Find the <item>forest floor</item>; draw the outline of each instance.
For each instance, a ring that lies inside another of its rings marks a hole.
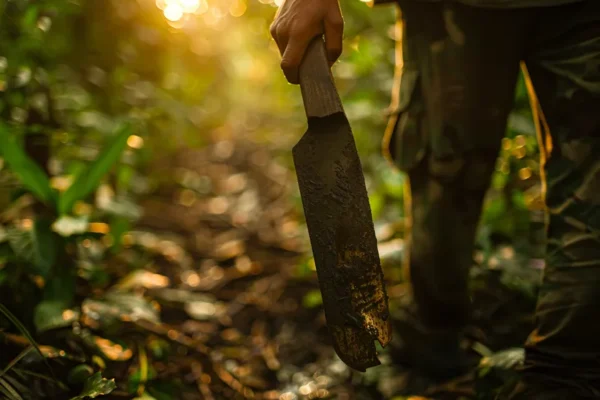
[[[347,399],[391,399],[410,375],[391,364],[384,349],[381,356],[382,365],[363,374],[352,371],[337,358],[331,346],[319,297],[318,286],[305,234],[299,223],[298,207],[292,201],[293,173],[271,159],[268,150],[251,144],[222,141],[206,149],[184,151],[160,165],[166,175],[153,195],[141,203],[145,211],[134,240],[156,250],[155,273],[168,277],[169,284],[162,288],[150,288],[145,293],[161,304],[161,320],[170,327],[166,337],[177,343],[175,332],[202,346],[200,352],[180,343],[175,356],[156,364],[157,376],[167,380],[172,376],[183,377],[195,382],[205,399],[248,397],[285,400],[322,398]],[[498,246],[491,261],[473,268],[474,322],[468,329],[465,346],[485,357],[477,369],[453,382],[428,389],[423,395],[437,399],[482,398],[489,396],[506,375],[490,373],[490,367],[509,368],[519,361],[520,351],[501,353],[494,358],[495,352],[520,346],[529,332],[534,287],[539,274],[538,262],[519,255],[509,246]],[[385,269],[397,268],[402,252],[402,239],[396,236],[392,223],[378,229],[381,255]],[[405,292],[406,284],[398,280],[387,282],[392,307]],[[199,398],[191,392],[189,398]]]
[[[248,398],[271,400],[329,399],[406,399],[399,396],[411,374],[391,364],[387,349],[380,349],[382,365],[361,373],[350,370],[334,353],[325,324],[315,271],[297,197],[293,172],[275,161],[270,150],[252,143],[223,141],[199,150],[184,150],[153,164],[150,174],[159,182],[139,203],[143,212],[133,231],[124,236],[124,248],[103,262],[110,281],[104,288],[87,293],[78,322],[68,335],[78,334],[77,339],[63,339],[57,331],[39,340],[41,344],[61,346],[77,353],[78,343],[94,344],[104,360],[95,359],[106,378],[115,378],[118,388],[105,398],[229,400]],[[485,257],[478,252],[472,274],[474,318],[467,331],[464,347],[482,357],[480,365],[468,374],[446,384],[430,387],[413,399],[494,399],[494,390],[515,375],[510,370],[522,360],[522,351],[514,348],[521,346],[531,327],[531,313],[542,263],[517,253],[510,245],[498,245]],[[376,227],[391,307],[396,305],[407,289],[398,272],[404,242],[397,221]]]

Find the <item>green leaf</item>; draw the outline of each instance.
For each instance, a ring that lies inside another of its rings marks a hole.
[[[162,380],[154,380],[149,383],[147,390],[155,399],[160,400],[170,400],[176,398],[177,394],[181,392],[182,387],[172,381]]]
[[[57,385],[60,389],[64,391],[68,391],[69,389],[65,384],[53,377],[51,377],[25,369],[14,367],[12,371],[18,375],[23,378],[31,377],[51,383]]]
[[[94,398],[111,393],[116,387],[114,379],[107,379],[102,377],[100,372],[97,373],[88,378],[80,395],[72,398],[69,400],[82,400],[88,398]]]
[[[68,374],[68,382],[72,384],[77,385],[82,384],[87,381],[87,379],[93,376],[94,372],[92,367],[86,364],[79,364],[70,370]]]
[[[34,314],[34,321],[37,331],[41,332],[53,329],[61,328],[69,326],[74,322],[74,318],[64,318],[65,312],[68,308],[68,305],[61,301],[42,301],[36,306]],[[76,316],[75,312],[73,315]]]
[[[5,379],[1,378],[0,379],[0,391],[5,395],[7,399],[12,400],[23,400],[23,399],[19,394]]]
[[[369,201],[372,212],[373,219],[377,219],[380,215],[382,211],[385,204],[384,198],[382,194],[380,193],[373,193],[369,195]]]
[[[314,258],[311,257],[298,264],[294,271],[294,277],[298,279],[304,279],[314,277],[316,273],[316,269],[315,265]]]
[[[14,366],[32,351],[34,350],[34,346],[29,346],[24,350],[11,361],[9,363],[1,372],[0,370],[0,377],[4,376],[7,372],[11,370]]]
[[[322,295],[320,291],[321,290],[316,289],[312,290],[305,294],[305,295],[302,302],[304,307],[307,308],[314,308],[318,307],[322,305]]]
[[[26,11],[24,15],[23,20],[24,28],[28,29],[32,29],[34,28],[37,21],[39,12],[39,8],[36,6],[32,6],[34,7],[27,7]]]
[[[0,123],[0,152],[13,172],[19,179],[22,185],[32,192],[35,197],[44,203],[50,206],[54,206],[56,199],[56,192],[51,188],[49,178],[40,166],[27,155],[21,145],[17,143],[16,139],[9,128],[5,125]]]
[[[14,228],[8,229],[8,239],[12,249],[19,258],[30,263],[33,267],[33,273],[40,275],[46,279],[52,268],[56,262],[58,244],[56,240],[56,235],[52,231],[50,225],[50,221],[46,219],[37,218],[32,229],[24,231]]]
[[[29,342],[36,350],[43,359],[47,362],[39,346],[25,326],[20,322],[18,318],[13,315],[3,304],[0,304],[0,314],[4,315],[20,332]]]
[[[69,318],[65,318],[63,312],[71,307],[75,294],[75,276],[72,270],[67,266],[61,265],[60,268],[55,268],[55,273],[48,281],[44,289],[43,299],[36,307],[34,311],[34,323],[38,332],[46,331],[46,330],[69,326],[72,322],[73,317]]]
[[[152,338],[148,343],[148,347],[151,353],[154,360],[164,360],[168,357],[170,350],[170,344],[168,341],[158,338]]]
[[[110,224],[111,229],[110,232],[110,238],[112,239],[112,243],[111,252],[115,253],[119,252],[123,246],[123,236],[131,229],[131,225],[130,221],[126,218],[120,217],[113,217]]]
[[[135,368],[130,374],[128,378],[128,391],[133,394],[139,390],[140,386],[146,385],[146,383],[154,378],[156,374],[156,371],[150,365],[146,372],[146,377],[141,369],[142,368]],[[144,396],[140,398],[145,398]],[[154,398],[153,396],[149,398]]]
[[[402,200],[404,195],[405,176],[400,173],[390,168],[385,168],[381,173],[386,193],[392,197],[396,199]]]
[[[32,235],[34,247],[34,265],[41,271],[43,275],[53,267],[56,262],[58,245],[55,234],[51,229],[50,221],[45,219],[39,218],[35,220]]]
[[[0,243],[0,261],[6,261],[15,259],[15,254],[10,244],[8,243]]]
[[[117,175],[117,189],[126,189],[129,187],[130,183],[134,176],[134,172],[135,172],[134,168],[130,166],[124,166],[124,167],[120,169]]]
[[[73,183],[59,198],[59,214],[66,214],[70,212],[77,201],[84,199],[94,191],[100,184],[102,179],[119,160],[127,144],[127,140],[131,133],[131,128],[127,125],[118,132],[109,144],[95,161],[84,169],[75,179]]]

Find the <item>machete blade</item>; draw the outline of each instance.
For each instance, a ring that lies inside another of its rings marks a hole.
[[[361,371],[380,364],[377,355],[374,340],[378,340],[384,347],[391,339],[391,327],[383,273],[380,262],[370,206],[362,169],[352,132],[348,121],[343,111],[322,117],[308,117],[308,130],[293,149],[293,156],[313,253],[328,326],[332,336],[335,350],[341,359],[352,368]]]

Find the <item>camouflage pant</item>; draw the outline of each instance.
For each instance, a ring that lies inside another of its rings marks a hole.
[[[408,265],[418,315],[427,327],[443,329],[460,329],[469,319],[468,270],[472,261],[473,243],[485,193],[490,183],[511,108],[520,65],[525,67],[530,79],[532,102],[538,121],[547,214],[547,264],[536,312],[536,328],[527,341],[527,369],[532,376],[539,374],[573,381],[576,376],[600,389],[600,0],[594,0],[568,5],[535,9],[493,10],[471,7],[451,2],[429,3],[399,0],[402,17],[401,63],[391,109],[393,113],[384,141],[385,152],[410,178],[409,206],[411,218]]]

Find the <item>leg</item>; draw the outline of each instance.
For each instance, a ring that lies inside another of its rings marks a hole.
[[[407,268],[412,288],[411,307],[415,318],[395,329],[416,353],[413,358],[427,364],[423,368],[444,369],[452,354],[457,354],[459,334],[469,318],[468,270],[471,265],[474,240],[483,202],[494,168],[501,140],[505,132],[507,116],[511,109],[522,50],[518,39],[524,30],[524,13],[520,11],[501,11],[480,9],[452,3],[425,3],[400,1],[403,18],[403,70],[393,111],[397,111],[388,128],[390,154],[400,168],[408,173],[410,185],[407,207],[411,234],[408,240]],[[439,358],[428,360],[421,348],[413,343],[420,338]],[[448,365],[448,371],[432,371],[441,375],[452,375],[453,371]],[[446,351],[431,345],[443,342]]]
[[[545,270],[536,311],[536,328],[527,341],[524,381],[514,399],[559,399],[598,398],[600,394],[600,265],[600,4],[595,0],[587,2],[549,9],[539,19],[541,29],[531,55],[527,59],[527,68],[541,107],[537,108],[542,132],[541,146],[545,152],[544,168],[547,212],[547,228],[548,238]]]

